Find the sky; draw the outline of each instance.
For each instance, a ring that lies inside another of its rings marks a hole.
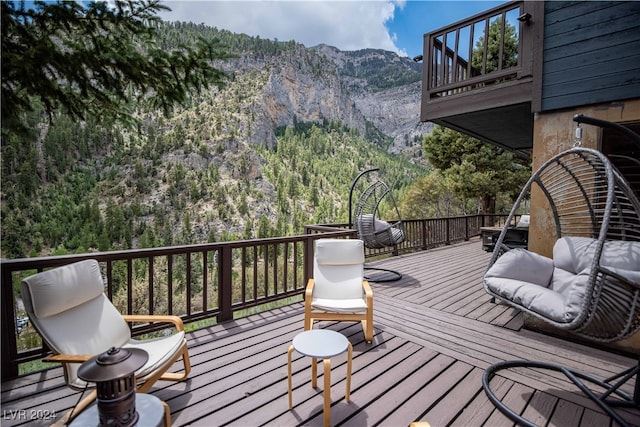
[[[162,2],[173,10],[159,14],[163,20],[200,23],[238,33],[283,41],[295,40],[309,47],[324,43],[345,51],[372,48],[388,50],[403,56],[414,57],[422,54],[424,34],[456,22],[505,3],[507,1],[467,0],[184,0]]]

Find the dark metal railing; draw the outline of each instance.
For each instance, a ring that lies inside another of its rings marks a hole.
[[[525,54],[521,28],[532,18],[525,10],[524,1],[514,1],[424,35],[424,56],[426,77],[423,81],[426,99],[439,98],[486,87],[491,84],[504,82],[516,79],[523,74],[530,74],[530,65],[529,56]]]
[[[41,358],[49,352],[36,335],[36,343],[24,348],[15,318],[23,312],[19,295],[19,288],[22,278],[44,270],[86,259],[96,259],[100,264],[105,282],[105,293],[123,314],[171,314],[180,316],[186,324],[207,319],[223,322],[232,319],[244,310],[301,295],[312,272],[314,240],[327,237],[352,238],[358,235],[346,224],[305,226],[305,234],[298,236],[144,249],[7,260],[0,260],[2,320],[1,336],[2,354],[2,381],[18,376],[20,364]],[[463,241],[480,234],[480,229],[488,220],[487,215],[466,216],[432,219],[403,220],[406,239],[400,246],[366,251],[366,257],[381,257],[423,250]],[[136,325],[132,330],[134,336],[155,330],[153,325]],[[507,215],[496,215],[503,222]]]

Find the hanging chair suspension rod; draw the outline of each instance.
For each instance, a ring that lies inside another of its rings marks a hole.
[[[640,149],[640,136],[625,126],[616,123],[590,117],[580,114],[574,115],[573,121],[580,123],[584,123],[604,128],[608,128],[615,129],[619,131],[628,136],[633,143]]]
[[[349,194],[349,227],[353,227],[352,214],[352,200],[353,192],[358,181],[365,174],[379,170],[379,168],[372,168],[367,170],[366,170],[357,175],[357,176],[352,183]]]

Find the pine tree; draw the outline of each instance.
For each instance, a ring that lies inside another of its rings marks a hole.
[[[183,45],[169,51],[157,43],[157,26],[161,21],[156,13],[169,9],[157,0],[117,1],[113,2],[35,1],[27,7],[26,2],[1,1],[2,51],[2,137],[28,131],[24,114],[36,110],[36,105],[41,105],[50,117],[60,110],[77,119],[85,119],[89,116],[132,121],[132,101],[150,101],[150,107],[169,113],[175,104],[186,104],[192,90],[200,90],[213,85],[221,86],[225,77],[224,72],[214,67],[212,61],[231,57],[226,48],[218,39],[199,38],[193,45]]]
[[[450,187],[456,195],[466,198],[479,198],[481,202],[481,211],[485,214],[495,214],[496,200],[499,195],[512,195],[515,189],[520,189],[526,182],[531,174],[530,162],[515,156],[511,153],[450,129],[436,126],[431,134],[424,137],[424,151],[427,158],[432,165],[440,170],[442,174],[450,183]]]

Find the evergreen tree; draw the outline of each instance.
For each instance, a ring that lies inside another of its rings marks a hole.
[[[442,175],[450,181],[452,189],[456,195],[467,198],[479,198],[481,202],[481,212],[485,214],[493,214],[496,210],[496,198],[502,195],[511,196],[519,191],[531,175],[530,162],[517,157],[512,154],[492,145],[484,143],[476,139],[447,128],[436,126],[431,134],[424,137],[424,151],[427,158],[432,165],[441,171]]]
[[[161,21],[156,13],[169,9],[157,0],[118,1],[113,2],[35,1],[27,7],[26,2],[1,1],[2,46],[2,82],[1,86],[2,136],[25,132],[28,128],[24,114],[35,110],[37,105],[41,105],[51,118],[55,112],[62,111],[77,119],[84,119],[89,116],[130,121],[132,109],[125,107],[133,101],[150,100],[150,106],[168,113],[174,104],[186,104],[191,91],[222,84],[225,74],[212,65],[212,61],[230,57],[229,53],[219,40],[200,38],[192,45],[182,45],[172,50],[167,50],[157,44],[157,26]]]
[[[503,22],[502,18],[497,18],[490,23],[488,34],[486,38],[486,66],[485,73],[506,69],[517,65],[518,61],[518,46],[519,42],[518,38],[517,29],[512,25],[505,21],[504,36],[504,41],[502,55],[500,59],[500,44],[503,38],[502,31]],[[477,70],[482,70],[485,40],[485,36],[481,36],[476,43],[472,55],[472,66]],[[502,64],[499,63],[502,58]]]

